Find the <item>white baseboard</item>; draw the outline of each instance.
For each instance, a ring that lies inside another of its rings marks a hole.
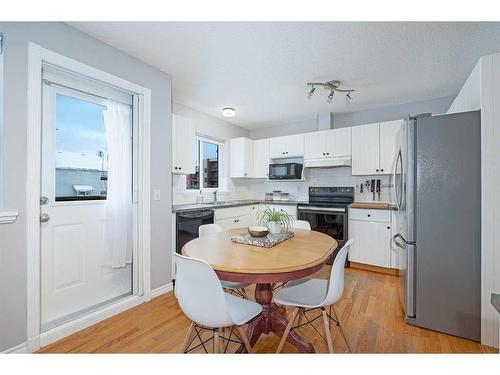
[[[173,290],[173,284],[171,283],[165,285],[155,289],[151,291],[151,297],[152,299],[157,297],[168,292]]]
[[[3,354],[24,354],[28,353],[28,349],[27,342],[25,342],[8,349],[1,352]]]
[[[144,302],[144,296],[131,296],[110,305],[102,308],[96,311],[57,327],[40,334],[40,346],[45,346],[99,322],[140,304]]]

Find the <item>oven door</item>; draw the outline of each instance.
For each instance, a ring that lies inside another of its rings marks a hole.
[[[333,256],[327,263],[331,264],[338,251],[342,248],[348,237],[347,228],[348,228],[347,211],[345,208],[324,207],[304,206],[298,206],[298,220],[305,220],[309,222],[312,230],[318,231],[326,234],[337,240],[338,244],[337,250],[334,252]]]

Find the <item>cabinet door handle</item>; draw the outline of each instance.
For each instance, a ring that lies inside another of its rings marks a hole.
[[[379,172],[379,169],[376,169],[376,172]]]
[[[390,226],[387,226],[387,229],[391,229]]]
[[[368,217],[371,217],[371,214],[367,214]]]
[[[326,154],[329,155],[328,151]]]
[[[383,169],[379,170],[382,172],[385,170]]]

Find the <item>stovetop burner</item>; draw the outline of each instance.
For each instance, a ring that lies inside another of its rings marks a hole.
[[[299,204],[302,206],[309,206],[338,207],[345,207],[354,201],[354,187],[309,187],[309,203]]]

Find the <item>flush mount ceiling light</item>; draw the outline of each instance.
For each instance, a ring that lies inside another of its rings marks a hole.
[[[223,117],[234,117],[236,113],[236,110],[233,108],[227,107],[222,109],[222,113]]]
[[[307,95],[310,100],[314,94],[316,87],[314,86],[320,86],[327,90],[331,91],[330,92],[326,100],[330,103],[333,102],[334,93],[337,92],[346,93],[346,102],[349,104],[353,100],[352,93],[356,90],[350,89],[340,89],[340,85],[341,85],[340,81],[336,80],[332,80],[325,82],[310,82],[306,85],[311,86],[311,88]]]

